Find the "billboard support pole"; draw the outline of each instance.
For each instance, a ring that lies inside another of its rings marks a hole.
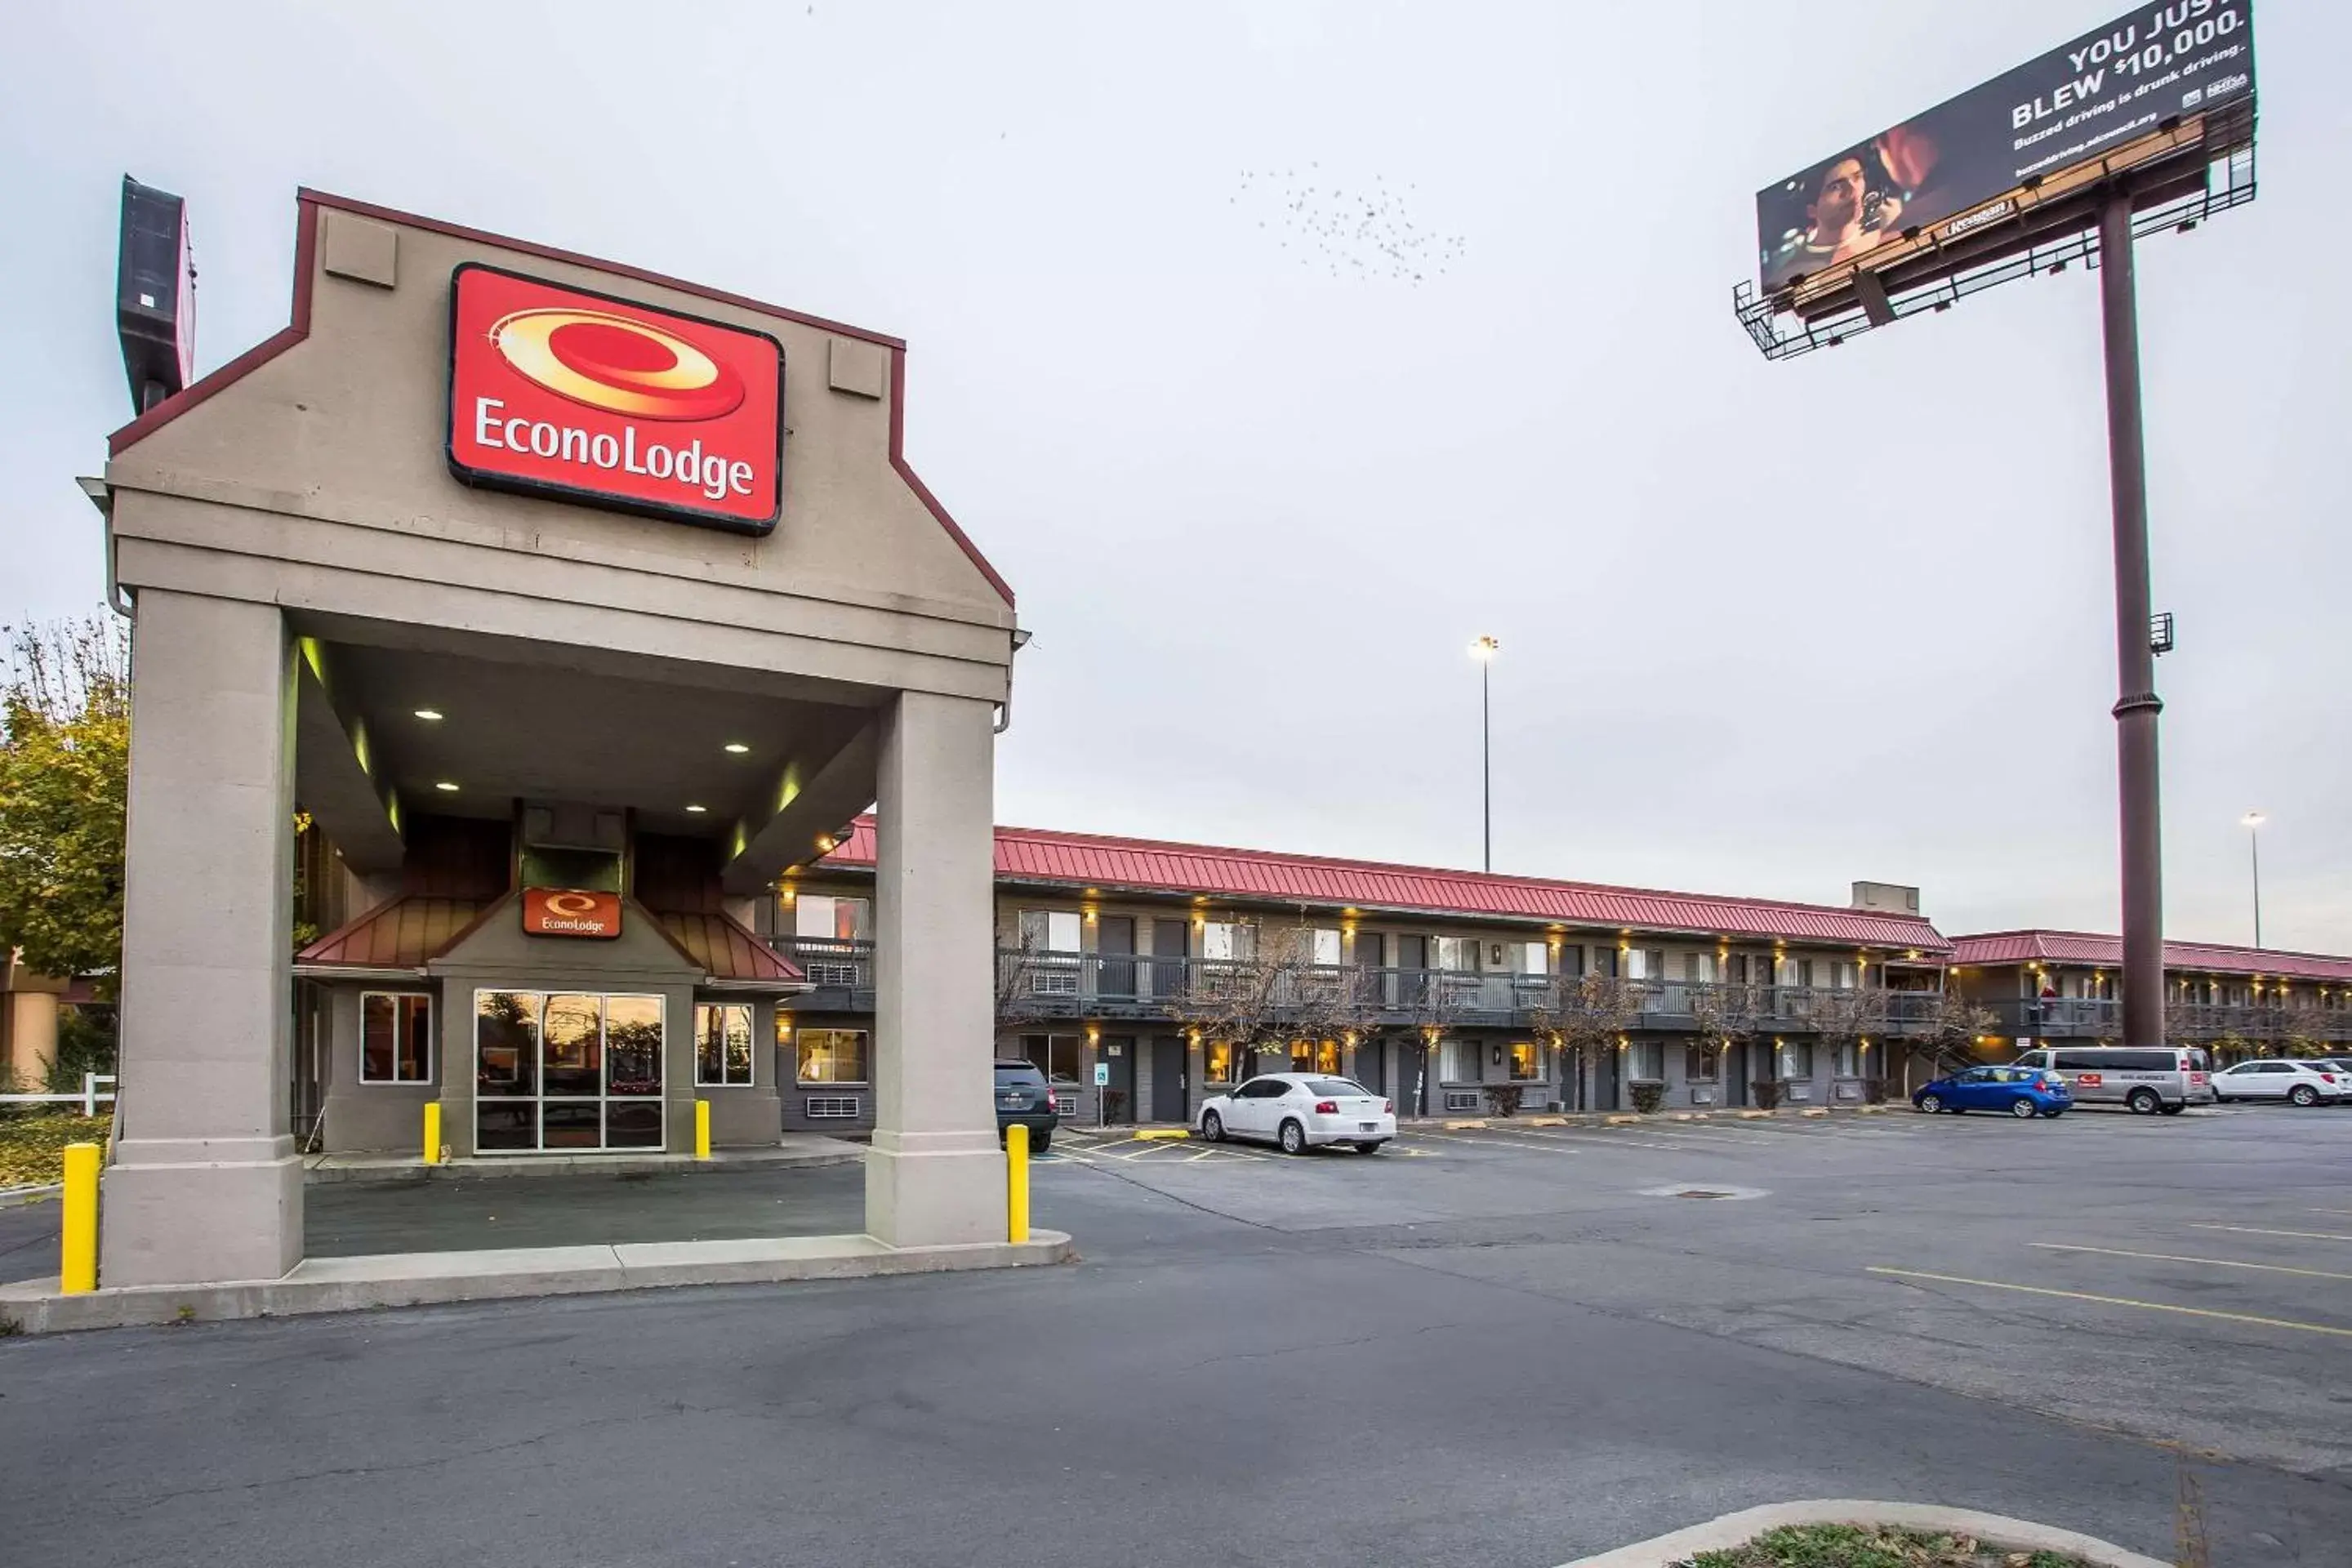
[[[2158,733],[2161,701],[2155,690],[2154,654],[2150,638],[2151,593],[2139,354],[2134,269],[2131,193],[2120,180],[2111,189],[2100,214],[2099,246],[2113,514],[2119,697],[2113,710],[2117,728],[2123,944],[2122,1044],[2160,1047],[2165,1041]]]

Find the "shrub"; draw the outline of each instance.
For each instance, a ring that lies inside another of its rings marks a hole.
[[[1777,1080],[1757,1080],[1750,1085],[1755,1105],[1759,1109],[1768,1110],[1779,1108],[1783,1097],[1783,1085]]]
[[[1664,1103],[1664,1085],[1646,1082],[1634,1084],[1630,1091],[1633,1108],[1637,1112],[1646,1115],[1657,1113]]]
[[[1495,1114],[1505,1118],[1516,1115],[1520,1109],[1525,1086],[1517,1083],[1499,1083],[1486,1086],[1486,1091],[1493,1103]]]
[[[1873,1105],[1883,1105],[1888,1100],[1888,1088],[1885,1079],[1879,1077],[1874,1077],[1864,1080],[1864,1097],[1866,1103]]]
[[[59,1009],[56,1055],[47,1077],[47,1093],[80,1092],[85,1073],[114,1074],[118,1057],[111,1011],[94,1012],[75,1006]]]

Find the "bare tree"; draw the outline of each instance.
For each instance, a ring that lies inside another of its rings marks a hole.
[[[1727,983],[1694,987],[1690,995],[1698,1047],[1710,1062],[1722,1062],[1734,1048],[1752,1042],[1761,1026],[1766,1003],[1760,988],[1746,983]]]
[[[1546,987],[1530,998],[1527,1010],[1534,1027],[1560,1050],[1575,1077],[1575,1089],[1570,1099],[1581,1102],[1586,1065],[1602,1051],[1612,1051],[1640,1013],[1641,992],[1638,985],[1612,976],[1591,973],[1578,976],[1554,974]]]
[[[1975,1048],[1979,1038],[1990,1035],[1998,1026],[1998,1017],[1991,1010],[1948,990],[1936,994],[1937,1001],[1919,1022],[1916,1031],[1906,1038],[1906,1054],[1925,1054],[1932,1069],[1938,1075],[1971,1065],[1977,1060]]]
[[[1883,1034],[1887,1016],[1886,994],[1882,988],[1862,985],[1825,989],[1815,994],[1811,1016],[1820,1042],[1835,1053],[1848,1047],[1857,1047],[1874,1034]]]

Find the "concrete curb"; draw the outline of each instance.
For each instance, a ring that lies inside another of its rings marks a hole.
[[[893,1276],[1059,1264],[1074,1256],[1068,1234],[1038,1228],[1024,1245],[1001,1242],[897,1248],[863,1236],[831,1236],[310,1258],[280,1279],[190,1286],[127,1287],[68,1296],[58,1294],[56,1278],[0,1286],[0,1320],[26,1334],[160,1325],[700,1285],[761,1283]]]
[[[1853,1500],[1814,1500],[1768,1505],[1721,1516],[1714,1521],[1564,1564],[1562,1568],[1672,1568],[1696,1553],[1739,1546],[1767,1531],[1784,1526],[1828,1523],[1879,1524],[1930,1534],[1969,1535],[2002,1552],[2045,1551],[2074,1555],[2102,1568],[2170,1568],[2162,1562],[2071,1531],[1977,1510],[1928,1505]]]
[[[45,1201],[62,1193],[62,1183],[0,1188],[0,1208],[21,1206]]]

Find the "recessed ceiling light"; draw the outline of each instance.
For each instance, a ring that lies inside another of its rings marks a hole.
[[[444,793],[457,793],[460,787],[457,783],[449,781],[437,781],[435,785],[436,790]]]
[[[746,754],[751,749],[748,744],[741,742],[729,742],[724,745],[723,750],[731,754]]]
[[[707,812],[707,807],[698,804],[689,804],[683,808],[688,812],[693,814],[701,814]]]
[[[431,708],[421,708],[414,710],[414,716],[422,721],[437,722],[443,720],[445,716],[441,711]]]

